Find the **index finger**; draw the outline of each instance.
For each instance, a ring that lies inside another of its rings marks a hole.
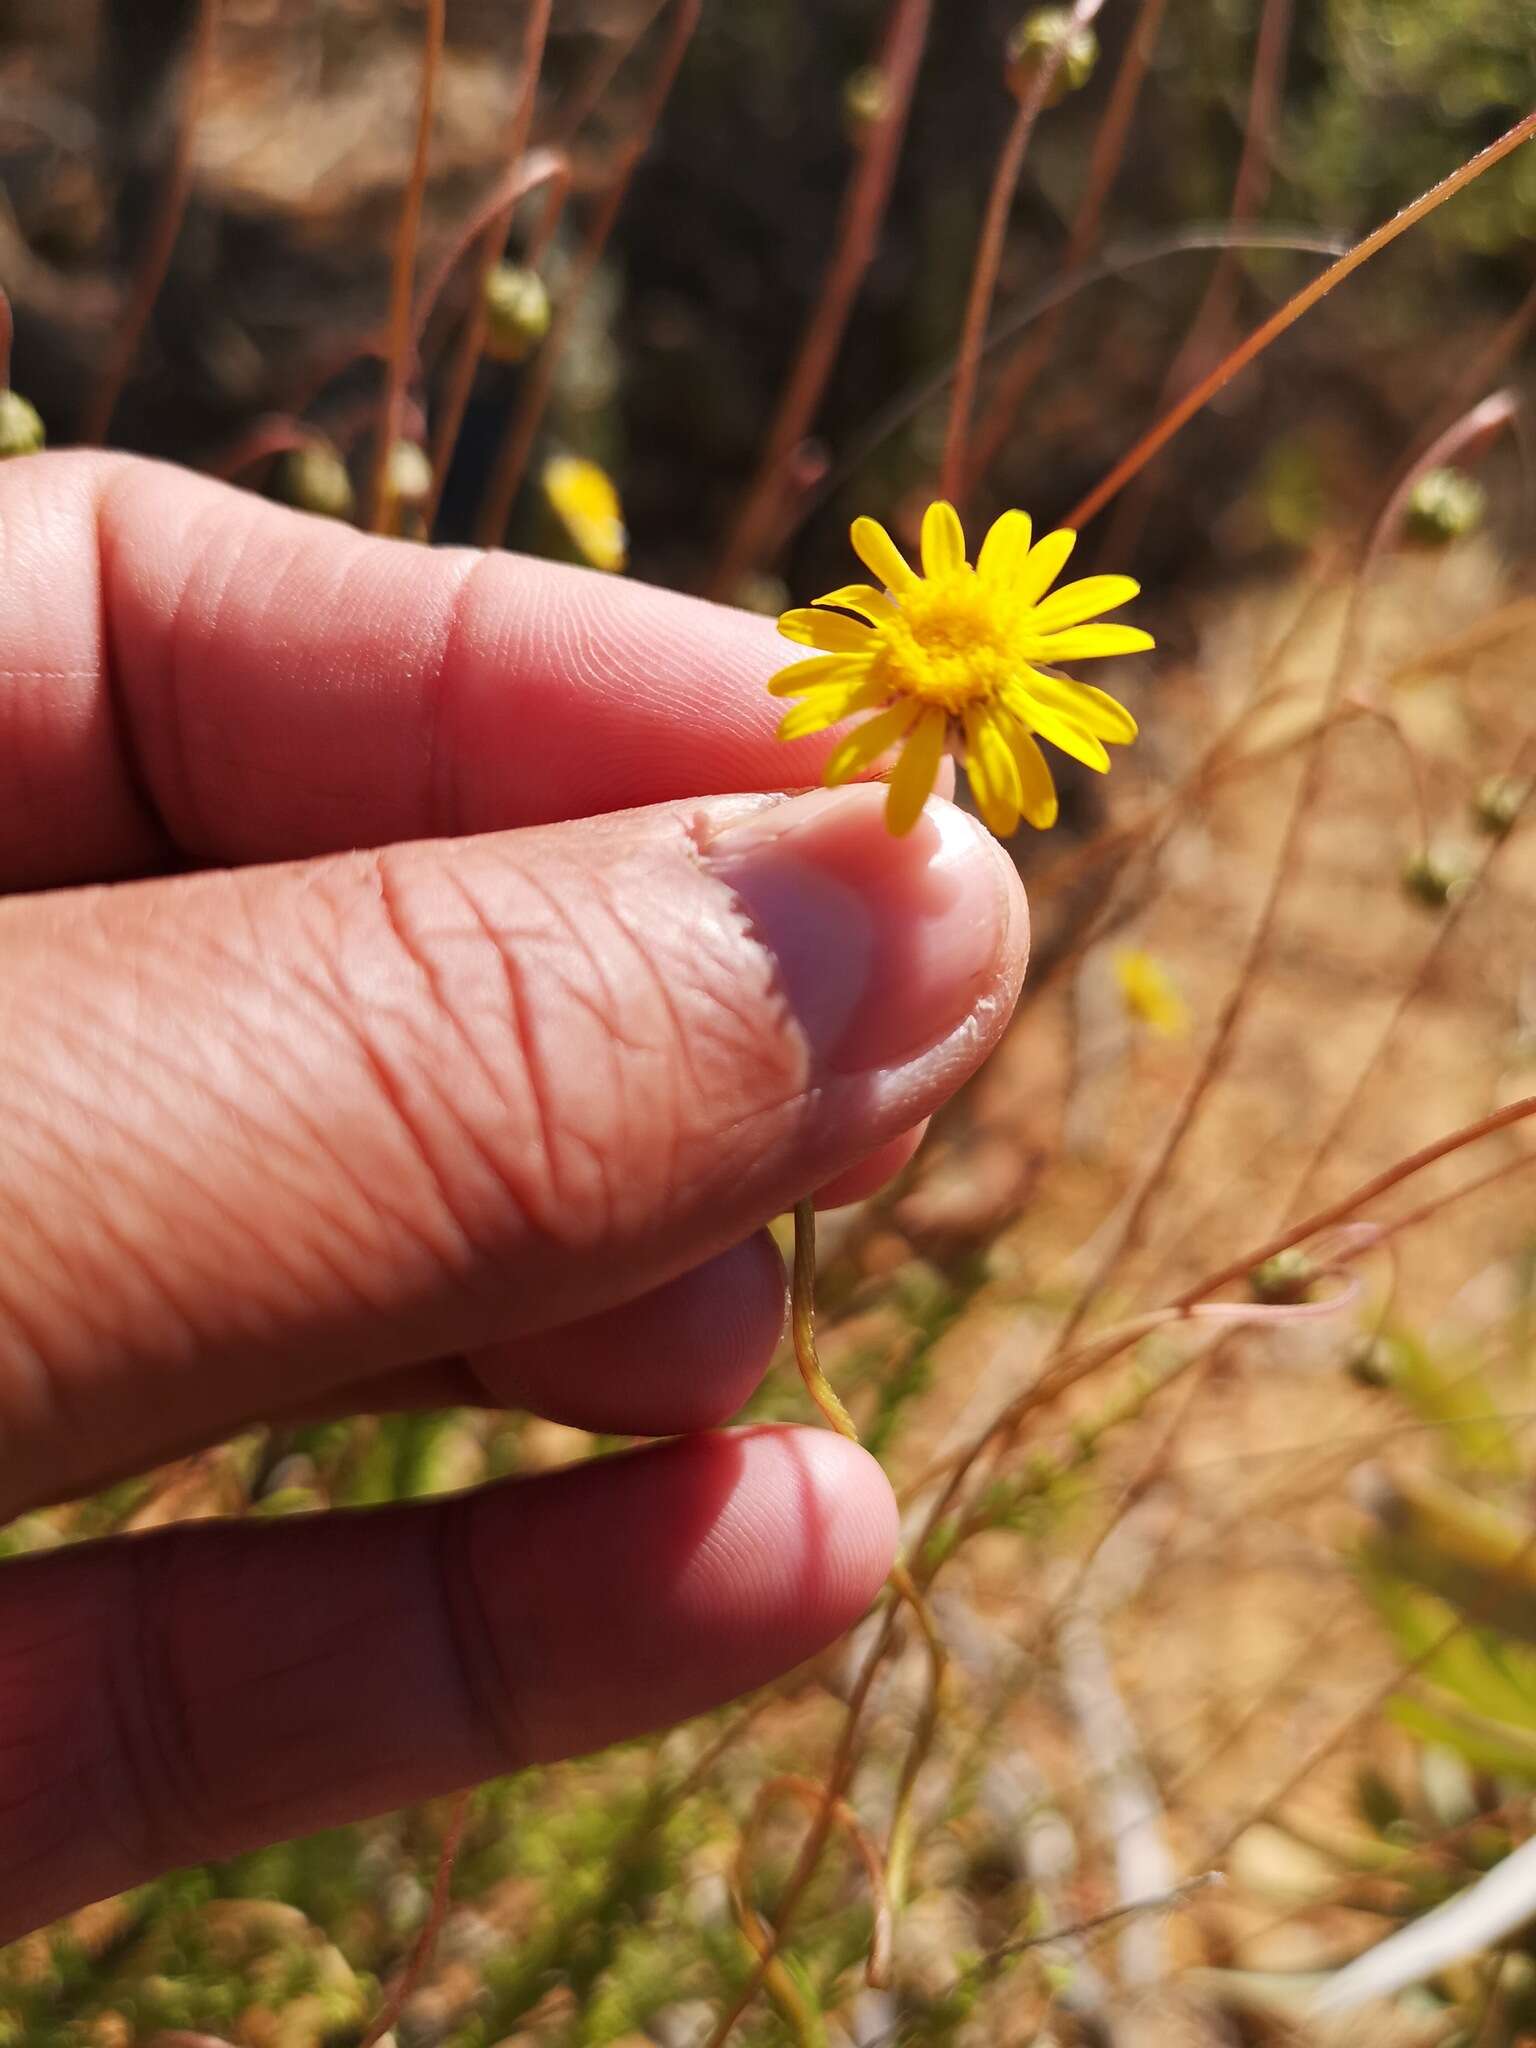
[[[780,745],[764,683],[787,656],[770,620],[640,585],[515,555],[439,550],[370,537],[175,469],[127,457],[84,452],[29,457],[0,467],[0,890],[143,873],[174,860],[241,864],[535,823],[701,795],[801,785],[816,781],[826,739]]]

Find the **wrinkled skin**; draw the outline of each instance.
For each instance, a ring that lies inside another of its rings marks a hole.
[[[156,1872],[389,1807],[676,1720],[760,1684],[835,1638],[878,1591],[895,1549],[895,1505],[876,1465],[827,1431],[723,1428],[762,1374],[780,1334],[785,1281],[764,1222],[806,1194],[856,1199],[906,1162],[925,1118],[980,1064],[1007,1022],[1024,968],[1028,920],[1010,863],[941,798],[902,842],[883,833],[880,790],[752,795],[817,779],[821,743],[779,748],[763,683],[783,657],[767,622],[551,565],[378,542],[153,464],[85,454],[33,457],[0,470],[0,1519],[211,1442],[248,1422],[476,1402],[670,1442],[432,1505],[263,1525],[202,1524],[0,1566],[0,1940]]]

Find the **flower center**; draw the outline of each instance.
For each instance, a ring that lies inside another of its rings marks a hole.
[[[968,568],[921,581],[899,597],[900,616],[878,627],[881,642],[872,673],[892,696],[909,696],[955,714],[994,697],[1006,681],[1020,669],[1020,609],[983,582]]]

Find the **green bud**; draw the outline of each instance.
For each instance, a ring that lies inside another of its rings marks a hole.
[[[532,269],[502,261],[493,268],[485,284],[486,350],[493,359],[506,363],[518,363],[530,356],[547,335],[551,322],[551,303],[543,279]]]
[[[280,494],[290,505],[322,516],[346,520],[352,518],[355,508],[355,495],[347,467],[339,452],[329,441],[317,436],[304,446],[290,451],[284,457],[279,479]]]
[[[1470,875],[1466,861],[1456,851],[1440,848],[1427,848],[1413,855],[1403,866],[1402,883],[1406,894],[1429,909],[1445,909],[1464,893],[1470,882]]]
[[[1358,1386],[1371,1390],[1385,1389],[1393,1385],[1397,1377],[1399,1362],[1397,1349],[1389,1339],[1377,1338],[1363,1342],[1346,1359],[1345,1369]]]
[[[844,83],[842,99],[844,125],[850,141],[858,147],[866,142],[870,134],[889,115],[891,104],[889,84],[886,74],[878,65],[867,65],[853,72]]]
[[[1383,1834],[1405,1817],[1402,1797],[1381,1772],[1371,1765],[1360,1768],[1356,1780],[1356,1797],[1362,1815],[1372,1828]]]
[[[1503,839],[1514,826],[1531,794],[1532,785],[1528,779],[1498,775],[1484,782],[1474,798],[1472,808],[1473,818],[1478,828],[1490,837]]]
[[[1249,1289],[1254,1301],[1268,1305],[1296,1305],[1307,1301],[1316,1278],[1316,1270],[1310,1258],[1299,1247],[1291,1247],[1274,1255],[1251,1270],[1248,1276]]]
[[[14,390],[0,388],[0,459],[23,456],[41,451],[45,445],[46,435],[42,419],[31,403]]]
[[[1421,545],[1434,547],[1443,546],[1472,533],[1482,524],[1486,510],[1486,494],[1482,486],[1467,473],[1447,466],[1428,470],[1414,486],[1408,501],[1404,522],[1406,535]]]
[[[1033,12],[1017,26],[1007,45],[1007,78],[1010,89],[1020,100],[1033,90],[1046,66],[1061,52],[1045,104],[1052,107],[1087,84],[1096,66],[1099,50],[1097,36],[1089,25],[1075,22],[1069,7],[1044,7]]]
[[[410,511],[420,510],[430,499],[433,488],[432,465],[426,451],[416,442],[404,439],[394,442],[386,466],[384,484],[385,498],[391,506]]]

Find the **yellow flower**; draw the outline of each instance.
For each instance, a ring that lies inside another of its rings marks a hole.
[[[541,477],[545,496],[585,563],[610,573],[624,570],[628,556],[628,539],[617,490],[605,471],[596,463],[571,455],[556,455],[545,463]]]
[[[1086,623],[1137,595],[1139,586],[1129,577],[1098,574],[1047,594],[1072,553],[1077,535],[1062,529],[1033,542],[1031,520],[1021,511],[1006,511],[990,529],[974,567],[968,564],[960,519],[951,504],[930,505],[921,533],[922,576],[913,571],[883,526],[865,517],[853,522],[851,542],[876,583],[848,585],[779,618],[781,634],[818,652],[771,678],[770,693],[800,699],[778,728],[783,740],[815,733],[860,712],[874,712],[834,749],[824,773],[829,786],[846,781],[899,744],[901,753],[890,782],[886,821],[894,834],[914,826],[947,750],[964,758],[977,804],[989,828],[1005,837],[1022,818],[1042,830],[1055,823],[1058,807],[1052,778],[1036,736],[1098,771],[1109,768],[1104,742],[1129,743],[1138,731],[1129,713],[1107,694],[1038,666],[1151,649],[1151,635],[1126,625]]]
[[[1171,1038],[1183,1036],[1189,1028],[1189,1009],[1162,964],[1151,953],[1135,948],[1122,948],[1115,953],[1113,963],[1115,976],[1126,1010],[1158,1036]]]

